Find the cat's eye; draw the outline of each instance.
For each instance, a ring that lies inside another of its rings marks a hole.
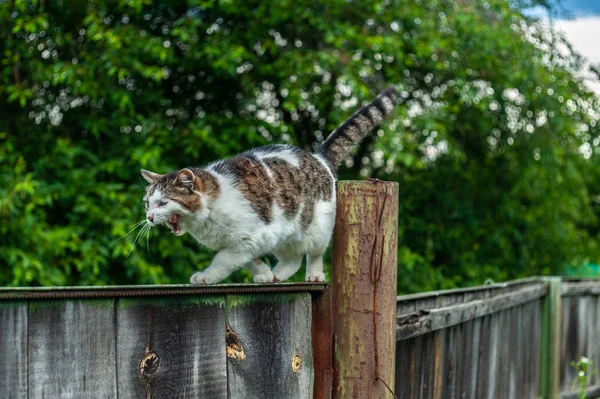
[[[149,205],[148,200],[144,200],[145,207],[147,210]]]
[[[158,206],[164,206],[169,202],[167,201],[160,201],[158,204]]]

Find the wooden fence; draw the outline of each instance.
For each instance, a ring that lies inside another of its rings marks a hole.
[[[312,396],[313,382],[311,328],[311,294],[323,292],[324,284],[284,285],[274,287],[234,286],[199,289],[187,286],[78,288],[60,289],[4,289],[0,292],[0,339],[0,399],[116,398],[308,398]]]
[[[577,371],[569,364],[584,355],[592,360],[596,370],[600,364],[600,280],[574,280],[555,278],[532,278],[500,284],[494,284],[473,288],[432,292],[397,297],[397,331],[395,392],[398,398],[551,398],[578,398],[575,382]],[[587,398],[600,397],[600,377],[597,371],[588,382]]]

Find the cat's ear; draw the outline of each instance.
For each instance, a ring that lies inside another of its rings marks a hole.
[[[141,173],[145,180],[152,184],[162,177],[162,175],[152,172],[147,170],[141,169]]]
[[[187,188],[193,189],[194,187],[196,178],[193,172],[189,169],[186,168],[179,171],[175,180],[176,183],[182,186],[189,187]]]

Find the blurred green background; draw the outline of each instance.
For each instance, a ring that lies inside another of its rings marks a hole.
[[[312,148],[359,106],[393,83],[403,95],[396,112],[378,133],[382,137],[367,139],[341,171],[341,180],[373,177],[400,182],[399,293],[462,286],[542,274],[598,274],[600,229],[599,100],[579,75],[585,62],[551,26],[528,11],[535,5],[550,16],[556,6],[543,1],[467,0],[194,1],[0,0],[0,285],[15,286],[186,283],[192,271],[206,267],[213,255],[188,237],[173,237],[166,228],[156,228],[129,254],[136,232],[123,237],[144,216],[142,167],[161,173],[186,166],[202,165],[255,146],[277,142]],[[237,272],[229,281],[250,281],[247,272]]]

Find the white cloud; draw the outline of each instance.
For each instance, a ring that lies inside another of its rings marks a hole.
[[[556,28],[564,33],[568,39],[580,53],[587,57],[589,61],[596,63],[600,63],[600,47],[598,41],[600,37],[600,16],[590,16],[569,20],[559,20],[555,21]]]
[[[556,29],[564,33],[569,42],[572,44],[576,51],[582,55],[590,62],[596,64],[600,64],[600,46],[598,42],[600,39],[600,16],[587,16],[569,20],[558,20],[554,22]],[[600,81],[596,78],[592,77],[589,73],[585,73],[586,81],[589,87],[600,94]]]

